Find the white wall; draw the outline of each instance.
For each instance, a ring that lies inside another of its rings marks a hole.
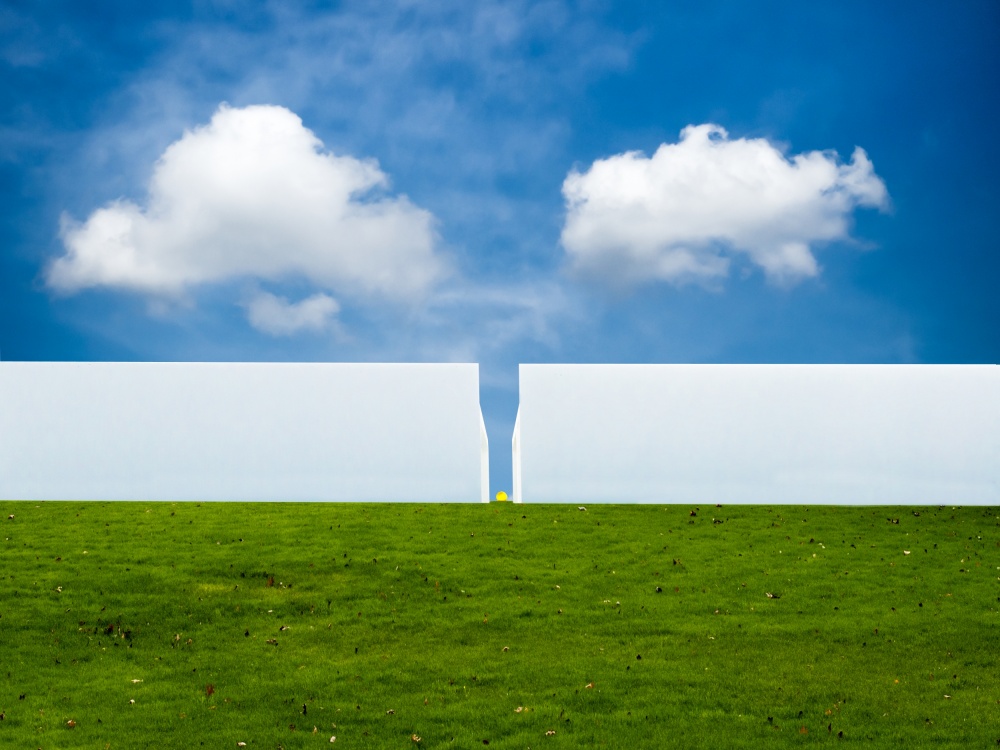
[[[935,365],[520,365],[520,405],[514,439],[514,500],[530,502],[803,503],[876,504],[1000,504],[1000,367]]]
[[[485,439],[479,405],[478,364],[102,363],[49,363],[0,362],[0,499],[285,500],[487,501],[488,493],[487,466],[483,459]]]

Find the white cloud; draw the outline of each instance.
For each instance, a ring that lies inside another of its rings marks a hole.
[[[261,291],[252,298],[247,306],[247,316],[251,325],[258,330],[274,336],[285,336],[303,332],[321,332],[329,328],[340,308],[335,299],[323,293],[318,293],[296,303],[291,303],[285,298]]]
[[[298,277],[343,295],[411,299],[427,291],[446,271],[444,262],[435,251],[434,217],[405,198],[385,195],[388,179],[375,162],[326,153],[320,140],[290,110],[275,106],[230,107],[222,105],[208,124],[188,132],[166,149],[153,168],[145,207],[127,200],[117,200],[93,212],[83,224],[64,217],[61,235],[66,252],[47,267],[47,282],[53,289],[70,292],[90,287],[111,287],[158,295],[176,295],[193,286],[247,277],[272,281]]]
[[[813,250],[815,244],[848,238],[851,214],[856,207],[887,208],[888,191],[863,149],[856,147],[849,163],[840,163],[836,153],[813,151],[788,158],[766,139],[730,139],[726,130],[714,124],[685,127],[677,144],[662,144],[651,158],[634,151],[595,161],[583,174],[572,170],[562,185],[568,211],[561,238],[573,269],[581,274],[598,276],[611,283],[624,284],[660,279],[677,283],[726,276],[732,254],[743,253],[773,281],[789,283],[820,272]]]

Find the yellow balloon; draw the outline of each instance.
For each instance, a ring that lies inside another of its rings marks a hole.
[[[496,500],[500,502],[507,501],[508,497],[507,493],[503,491],[498,491],[496,494]]]

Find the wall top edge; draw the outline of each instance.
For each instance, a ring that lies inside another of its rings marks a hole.
[[[944,363],[912,364],[792,363],[520,363],[519,368],[541,369],[554,368],[595,369],[733,369],[741,368],[756,369],[770,368],[775,369],[869,369],[880,368],[891,369],[972,368],[997,368],[997,363]],[[477,362],[307,362],[285,361],[156,361],[0,360],[0,366],[119,366],[138,367],[161,366],[226,366],[259,367],[352,367],[458,368],[479,367]]]
[[[144,368],[149,367],[245,367],[263,368],[280,367],[341,368],[474,368],[478,369],[478,363],[418,363],[396,362],[270,362],[248,361],[46,361],[24,360],[0,360],[0,367],[40,366],[53,367],[103,367],[107,366]]]
[[[930,369],[959,368],[963,369],[996,368],[998,364],[984,363],[965,364],[959,363],[895,364],[863,364],[841,363],[822,364],[806,363],[641,363],[625,363],[621,364],[609,363],[521,363],[518,368],[527,369],[614,369],[628,370],[679,369],[810,369],[818,370],[843,369]]]

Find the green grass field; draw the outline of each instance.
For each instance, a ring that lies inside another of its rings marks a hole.
[[[1000,733],[1000,508],[588,506],[329,504],[64,503],[0,502],[0,748],[108,748],[179,747],[320,748],[387,748],[768,747],[779,745],[996,747]]]

